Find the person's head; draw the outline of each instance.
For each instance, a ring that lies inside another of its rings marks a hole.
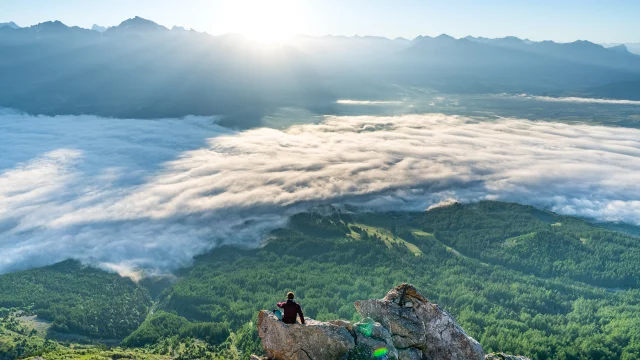
[[[293,300],[295,296],[293,292],[288,292],[287,295],[287,299],[292,300]]]

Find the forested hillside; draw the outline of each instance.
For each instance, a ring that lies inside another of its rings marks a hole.
[[[486,351],[501,351],[526,355],[534,359],[640,359],[640,291],[638,281],[640,258],[640,238],[607,229],[576,218],[561,216],[527,206],[490,202],[466,205],[456,204],[424,212],[406,213],[367,213],[336,210],[329,215],[306,213],[293,216],[289,228],[274,231],[263,248],[253,250],[224,247],[197,258],[192,266],[176,273],[178,280],[159,294],[155,312],[135,331],[130,325],[114,331],[118,334],[132,334],[121,344],[158,354],[172,354],[186,342],[202,345],[200,354],[181,354],[182,358],[212,357],[214,352],[232,358],[242,358],[261,351],[253,321],[258,309],[272,309],[287,291],[295,291],[306,316],[322,320],[341,318],[357,320],[352,302],[360,299],[379,298],[390,288],[402,282],[414,283],[432,301],[447,309],[467,332],[481,343]],[[76,279],[48,289],[47,298],[63,299],[58,303],[89,305],[83,296],[70,295],[105,291],[78,279],[93,271],[93,278],[118,278],[68,261],[49,268],[1,276],[2,291],[0,306],[20,307],[35,304],[41,296],[29,290],[41,285],[40,278],[58,279],[65,274]],[[148,304],[148,293],[128,280],[119,279],[130,286],[119,290]],[[118,295],[103,304],[106,308],[119,309]],[[33,308],[46,316],[50,305]],[[59,317],[60,326],[71,326]],[[92,328],[80,329],[91,336]],[[27,274],[36,273],[42,276],[28,278]]]
[[[322,320],[354,317],[353,300],[381,297],[386,289],[406,280],[423,289],[428,297],[453,313],[464,328],[488,350],[524,354],[536,359],[634,359],[640,357],[640,319],[636,316],[640,310],[640,295],[633,274],[637,274],[639,239],[597,227],[582,220],[557,215],[526,206],[485,202],[472,205],[455,205],[420,213],[354,214],[338,213],[328,216],[301,214],[293,218],[291,230],[279,230],[263,249],[248,252],[227,247],[198,258],[194,267],[185,271],[183,280],[167,291],[160,304],[162,308],[199,321],[225,321],[237,327],[250,320],[258,308],[270,308],[286,291],[295,290],[307,315]],[[613,291],[615,286],[627,286],[628,291]]]
[[[126,336],[138,327],[144,320],[151,304],[151,299],[146,289],[139,286],[130,279],[89,267],[83,266],[78,262],[69,260],[52,266],[26,271],[7,274],[0,277],[0,308],[18,308],[32,311],[41,318],[53,322],[52,330],[65,333],[75,333],[102,338],[121,338]]]
[[[640,284],[640,248],[637,237],[610,231],[573,217],[556,215],[529,207],[513,204],[485,202],[469,206],[456,205],[437,209],[415,216],[415,224],[429,232],[433,232],[437,239],[465,254],[495,264],[545,277],[565,277],[598,286],[610,288],[638,288]]]

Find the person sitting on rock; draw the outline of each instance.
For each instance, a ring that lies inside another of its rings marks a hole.
[[[293,300],[295,296],[293,292],[287,292],[287,302],[281,302],[277,304],[278,307],[284,310],[284,314],[282,320],[285,324],[295,324],[297,316],[299,314],[301,323],[305,325],[305,321],[303,313],[299,304]]]

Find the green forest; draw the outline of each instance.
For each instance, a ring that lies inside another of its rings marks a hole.
[[[148,279],[139,283],[70,261],[48,267],[0,276],[0,355],[0,359],[39,355],[50,360],[78,351],[101,353],[122,352],[133,358],[246,358],[252,353],[262,353],[254,322],[259,309],[272,309],[287,291],[294,291],[307,317],[323,320],[340,318],[358,320],[352,303],[358,299],[381,298],[390,289],[401,282],[410,282],[432,301],[447,309],[464,329],[481,343],[486,352],[497,351],[525,355],[535,359],[640,359],[640,240],[631,226],[626,232],[612,230],[613,226],[602,225],[521,205],[493,202],[483,202],[467,205],[455,204],[422,212],[371,213],[337,209],[329,215],[310,212],[293,216],[288,227],[273,231],[263,247],[256,249],[222,247],[194,259],[193,265],[175,272],[173,281]],[[49,322],[46,332],[38,331],[19,319],[31,314]],[[92,339],[81,346],[76,341],[60,340],[58,334],[83,335]]]
[[[0,307],[11,308],[29,309],[43,319],[52,321],[53,325],[52,329],[59,332],[76,333],[94,337],[109,338],[122,338],[136,329],[145,319],[152,302],[148,292],[129,279],[93,268],[84,266],[73,260],[69,260],[49,267],[3,275],[0,280]]]

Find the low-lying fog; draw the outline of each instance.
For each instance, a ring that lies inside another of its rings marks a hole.
[[[5,112],[0,118],[0,273],[49,264],[72,257],[123,273],[140,267],[153,271],[168,271],[189,263],[193,256],[225,243],[258,246],[271,229],[285,225],[290,214],[321,204],[349,203],[376,210],[423,210],[437,204],[454,200],[465,202],[490,199],[536,205],[564,214],[581,216],[601,221],[617,221],[640,225],[640,130],[636,129],[534,121],[512,118],[486,119],[439,114],[388,116],[328,116],[319,124],[293,125],[284,129],[262,128],[235,132],[216,124],[216,118],[194,117],[156,120],[108,119],[91,116],[34,116]]]

